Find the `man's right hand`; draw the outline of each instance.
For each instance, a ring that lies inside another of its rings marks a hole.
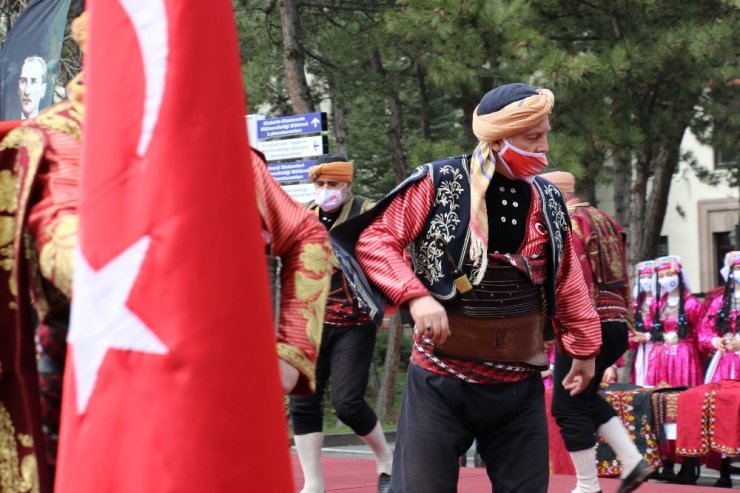
[[[410,313],[415,323],[415,331],[418,336],[423,336],[428,338],[435,344],[443,344],[447,339],[450,334],[449,325],[446,312],[443,306],[434,298],[430,295],[412,299],[408,303]]]
[[[586,390],[595,373],[595,358],[583,359],[572,359],[571,369],[562,382],[563,387],[569,392],[572,397]]]

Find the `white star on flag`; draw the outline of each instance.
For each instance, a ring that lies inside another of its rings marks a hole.
[[[129,295],[139,273],[151,240],[149,236],[144,236],[96,272],[92,269],[78,246],[76,251],[72,306],[68,342],[74,346],[73,354],[74,374],[77,390],[77,410],[80,415],[84,413],[95,385],[100,367],[109,349],[125,350],[156,354],[166,354],[169,350],[156,336],[126,305]]]

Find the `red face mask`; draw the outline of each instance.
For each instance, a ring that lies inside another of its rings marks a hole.
[[[504,139],[505,145],[499,154],[499,158],[512,176],[517,179],[532,183],[537,175],[548,166],[547,158],[545,153],[528,152],[518,148],[512,144],[506,139]]]

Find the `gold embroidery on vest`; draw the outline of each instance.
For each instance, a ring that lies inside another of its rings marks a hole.
[[[39,256],[39,264],[42,276],[49,281],[68,297],[71,297],[72,280],[74,257],[74,249],[76,245],[79,220],[77,216],[71,215],[65,215],[52,228],[44,233],[51,238],[43,247]]]
[[[15,262],[16,249],[22,246],[20,242],[23,238],[23,221],[18,221],[17,217],[23,214],[29,197],[32,184],[42,156],[44,145],[44,138],[41,131],[32,127],[22,126],[10,132],[0,143],[0,150],[25,148],[28,154],[27,159],[28,168],[22,173],[20,162],[20,152],[16,155],[13,172],[14,177],[23,176],[23,183],[17,177],[16,189],[20,192],[16,195],[15,210],[16,216],[14,223],[13,243],[10,248],[3,251],[3,256],[8,255],[4,260],[9,260],[11,273],[9,277],[9,288],[12,295],[17,296],[17,287],[15,271],[16,267]],[[11,308],[17,308],[11,302]]]
[[[0,171],[0,211],[4,212],[15,213],[17,206],[17,188],[18,182],[8,169]]]
[[[16,442],[15,429],[11,417],[4,405],[0,402],[0,491],[7,493],[38,493],[40,490],[38,478],[38,468],[36,459],[33,453],[33,439],[27,434],[18,434]],[[21,460],[19,457],[19,449],[31,449],[31,452],[25,454]]]
[[[322,335],[325,305],[328,294],[329,286],[328,279],[331,272],[331,268],[328,262],[329,247],[327,243],[309,244],[305,245],[299,257],[301,267],[295,272],[296,294],[297,298],[305,303],[305,308],[301,310],[301,314],[307,322],[306,329],[307,338],[318,347]],[[308,271],[318,276],[308,276]]]
[[[67,115],[61,114],[65,111],[69,110],[73,112],[72,104],[68,101],[64,101],[39,114],[33,121],[39,126],[46,129],[63,133],[71,136],[77,140],[81,139],[81,128],[79,123]]]

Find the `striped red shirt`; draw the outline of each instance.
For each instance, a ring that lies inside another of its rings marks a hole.
[[[430,294],[403,256],[404,249],[420,235],[426,219],[432,208],[435,192],[431,176],[410,185],[398,194],[385,210],[380,213],[361,235],[356,246],[357,259],[367,276],[393,304],[398,306],[412,299]],[[560,348],[571,357],[584,359],[596,356],[601,342],[599,318],[592,307],[581,269],[572,246],[570,232],[568,232],[556,281],[557,304],[553,322]],[[428,339],[415,337],[411,360],[412,363],[439,374],[475,383],[491,383],[522,380],[536,370],[524,365],[475,361],[442,357],[433,353],[433,347]],[[505,253],[516,253],[530,259],[543,258],[547,252],[549,237],[537,189],[532,185],[532,196],[525,237],[517,252],[490,252],[492,264],[506,261]],[[493,216],[495,211],[488,210],[489,216]]]

